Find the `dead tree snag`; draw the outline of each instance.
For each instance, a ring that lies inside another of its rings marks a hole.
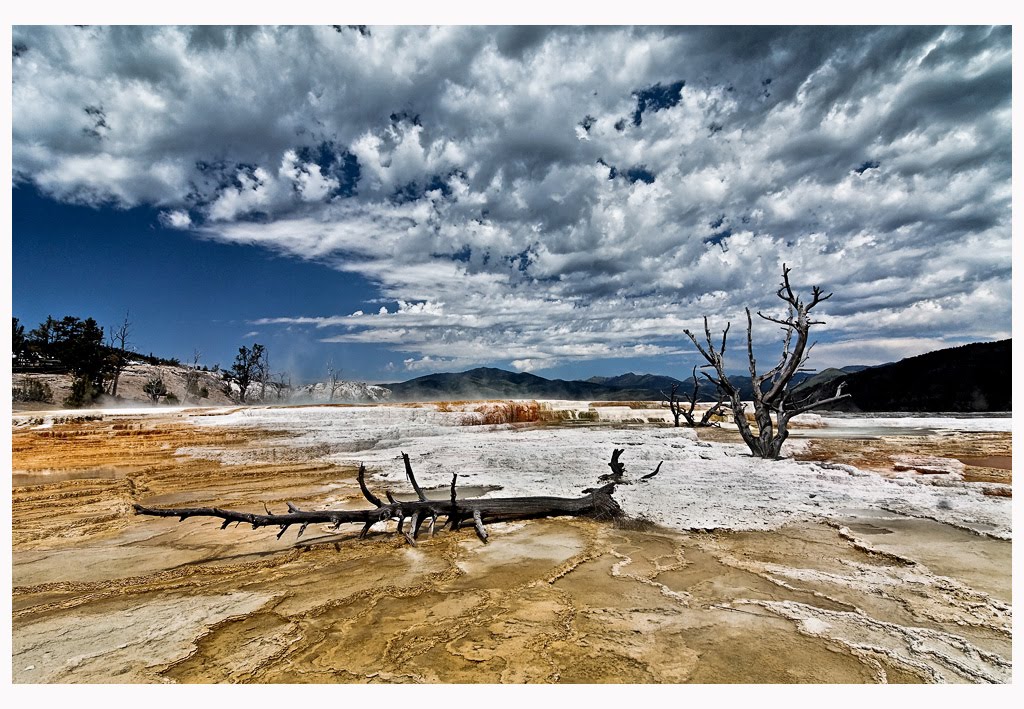
[[[300,537],[309,524],[328,524],[338,530],[342,524],[363,524],[359,537],[364,539],[375,524],[397,519],[397,531],[414,547],[422,525],[430,517],[432,534],[437,517],[442,516],[451,530],[457,530],[463,522],[471,519],[477,534],[484,543],[488,542],[487,523],[510,521],[555,516],[583,516],[599,519],[612,519],[623,515],[622,509],[612,497],[616,483],[627,483],[620,478],[625,467],[617,460],[622,451],[617,448],[609,465],[618,473],[618,479],[595,489],[588,489],[582,497],[570,498],[547,496],[532,496],[513,498],[458,499],[456,483],[459,474],[453,474],[449,499],[429,499],[417,482],[407,453],[402,455],[407,477],[418,499],[413,501],[399,501],[386,489],[387,504],[369,490],[365,482],[365,467],[360,465],[357,478],[361,494],[375,507],[363,510],[303,510],[287,502],[288,513],[275,515],[265,508],[265,515],[211,507],[157,509],[134,504],[135,514],[177,518],[182,521],[190,517],[213,517],[223,520],[222,529],[232,522],[250,524],[254,528],[279,526],[278,539],[292,526],[298,526]],[[660,462],[657,470],[641,479],[653,477],[660,468]],[[406,518],[410,526],[405,527]]]
[[[608,464],[612,471],[611,473],[602,475],[598,477],[598,482],[603,482],[613,485],[631,485],[634,481],[625,479],[625,465],[619,461],[619,457],[626,449],[613,449],[613,453],[610,461]],[[637,482],[645,482],[656,476],[660,471],[663,461],[660,461],[653,472],[649,473],[638,478]],[[589,493],[594,492],[597,488],[587,488],[582,492]]]
[[[625,466],[619,460],[620,456],[626,449],[613,449],[613,453],[610,461],[608,465],[611,469],[612,473],[599,476],[598,482],[611,482],[615,484],[631,484],[624,480],[623,476],[625,472]]]
[[[850,397],[841,393],[841,383],[833,397],[817,400],[790,401],[788,386],[793,377],[805,364],[813,343],[808,346],[808,337],[811,326],[825,323],[810,319],[809,313],[815,306],[831,297],[832,293],[824,294],[820,287],[813,286],[810,302],[804,302],[793,292],[789,279],[790,269],[783,264],[782,285],[775,294],[787,304],[788,314],[783,318],[756,313],[763,319],[780,325],[784,332],[782,354],[779,362],[764,374],[758,375],[752,340],[752,320],[749,308],[745,308],[747,323],[747,355],[753,393],[754,416],[758,431],[755,435],[746,419],[745,403],[741,399],[739,391],[726,376],[724,360],[729,322],[723,331],[720,345],[716,350],[706,316],[704,320],[705,341],[703,345],[690,330],[683,330],[707,362],[704,368],[713,368],[715,375],[701,373],[728,398],[739,433],[755,457],[779,459],[782,445],[789,436],[788,423],[793,416]]]
[[[681,400],[678,393],[679,383],[672,383],[669,394],[661,392],[666,401],[674,418],[674,426],[679,427],[681,418],[686,420],[688,427],[708,427],[718,425],[713,420],[715,416],[721,415],[725,405],[725,396],[719,389],[719,397],[717,402],[703,413],[699,422],[694,418],[693,414],[698,398],[700,387],[699,379],[696,366],[694,366],[692,375],[693,387],[691,394],[685,398],[686,407]]]
[[[129,339],[131,332],[131,323],[129,319],[129,312],[126,311],[124,319],[120,325],[111,327],[108,336],[107,346],[111,354],[110,358],[112,374],[109,394],[116,398],[119,380],[121,374],[127,366]]]

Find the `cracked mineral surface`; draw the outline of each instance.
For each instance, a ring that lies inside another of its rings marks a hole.
[[[1011,669],[1010,438],[1009,419],[835,420],[812,417],[783,451],[794,458],[770,462],[751,459],[732,431],[673,429],[604,404],[579,424],[471,425],[457,409],[422,406],[335,406],[15,414],[13,440],[13,677],[15,682],[425,682],[960,683],[1009,682]],[[620,525],[566,517],[489,526],[490,544],[482,545],[471,529],[422,535],[415,549],[381,523],[362,541],[357,530],[318,528],[276,539],[276,529],[221,528],[214,520],[139,517],[131,514],[132,501],[151,506],[213,505],[248,510],[366,506],[355,481],[355,467],[364,461],[371,490],[407,493],[399,452],[410,453],[421,485],[442,490],[457,471],[464,495],[577,495],[604,473],[612,447],[626,448],[622,458],[633,481],[665,461],[657,477],[617,488],[615,496],[632,519]],[[555,401],[548,407],[587,407]]]

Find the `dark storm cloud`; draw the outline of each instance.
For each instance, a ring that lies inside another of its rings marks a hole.
[[[801,286],[819,282],[835,291],[820,352],[846,363],[859,351],[892,359],[948,337],[981,339],[1009,335],[1010,231],[1010,33],[1008,28],[876,27],[370,27],[14,28],[14,175],[58,199],[104,205],[157,205],[164,223],[213,239],[251,244],[367,276],[397,309],[288,322],[316,326],[332,341],[387,342],[407,353],[410,368],[506,359],[527,370],[566,360],[674,352],[683,327],[698,325],[700,314],[735,319],[745,305],[771,308],[781,262],[790,263]]]
[[[242,45],[255,35],[257,28],[253,26],[217,26],[209,25],[188,28],[188,48],[195,50],[224,50],[232,46],[236,47]]]
[[[495,28],[494,37],[497,48],[503,55],[520,60],[525,52],[540,45],[548,34],[550,29],[540,26],[511,26],[507,27]]]
[[[879,127],[878,136],[884,140],[890,141],[921,126],[939,123],[958,125],[974,116],[983,115],[1004,105],[1011,90],[1010,62],[1006,61],[1002,66],[994,66],[977,76],[965,77],[960,81],[950,83],[944,76],[933,76],[908,86],[891,106],[887,120]]]

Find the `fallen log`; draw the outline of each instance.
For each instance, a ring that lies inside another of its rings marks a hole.
[[[431,533],[438,517],[443,516],[446,520],[441,528],[447,525],[453,530],[458,529],[463,521],[471,520],[477,534],[485,544],[489,539],[484,525],[488,523],[522,520],[555,516],[584,516],[599,519],[610,519],[622,516],[623,512],[612,496],[617,482],[611,482],[599,488],[587,490],[587,494],[577,498],[538,496],[499,498],[458,498],[456,486],[457,474],[453,475],[449,500],[429,499],[416,481],[408,455],[402,453],[407,476],[419,499],[412,501],[398,501],[390,491],[385,491],[387,505],[369,490],[365,482],[365,467],[360,465],[357,480],[361,493],[375,508],[360,510],[303,510],[290,503],[286,514],[273,514],[265,506],[266,514],[252,513],[214,507],[172,508],[151,508],[137,504],[133,505],[136,514],[163,517],[178,517],[180,522],[191,517],[211,517],[223,520],[221,530],[233,523],[250,525],[254,528],[279,526],[278,539],[293,525],[298,525],[300,537],[309,524],[330,524],[336,530],[343,524],[363,524],[360,539],[366,536],[373,525],[393,519],[398,520],[397,531],[411,544],[415,546],[421,526],[428,517],[431,521]],[[618,456],[622,451],[616,450],[612,459],[618,467]],[[409,531],[404,531],[404,521],[410,519]]]

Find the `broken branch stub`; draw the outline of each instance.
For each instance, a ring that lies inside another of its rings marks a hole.
[[[623,453],[625,449],[613,449],[613,453],[610,461],[608,464],[612,471],[611,473],[599,476],[598,481],[610,481],[616,484],[629,484],[629,482],[624,480],[623,476],[625,472],[625,466],[619,460],[619,456]]]
[[[212,507],[180,508],[151,508],[136,504],[132,505],[136,514],[163,517],[178,517],[180,522],[190,517],[213,517],[223,520],[222,529],[232,522],[249,524],[254,528],[279,526],[278,539],[293,525],[299,526],[299,536],[309,524],[331,524],[335,530],[343,524],[363,524],[358,538],[365,538],[374,525],[394,519],[398,521],[397,531],[415,547],[420,527],[427,518],[431,518],[431,532],[437,516],[444,516],[452,530],[458,529],[463,520],[472,519],[477,534],[486,544],[488,536],[484,524],[556,516],[583,516],[598,519],[612,519],[623,515],[622,509],[612,496],[616,484],[626,482],[621,479],[625,467],[617,460],[623,450],[615,449],[610,466],[619,479],[598,488],[586,490],[584,496],[577,498],[546,496],[464,499],[457,498],[456,485],[458,474],[453,474],[449,500],[430,500],[416,481],[408,455],[402,454],[407,476],[419,499],[415,501],[399,501],[386,491],[389,504],[385,504],[365,486],[365,469],[361,464],[357,478],[362,494],[376,508],[361,510],[303,510],[287,502],[288,513],[275,515],[264,505],[266,515]],[[403,524],[407,516],[410,520],[409,531],[403,531]]]
[[[361,462],[360,464],[357,476],[357,480],[361,491],[363,495],[369,502],[377,507],[382,507],[383,503],[380,499],[370,492],[365,483],[365,467]]]
[[[601,488],[586,488],[582,492],[590,493],[611,488],[613,490],[616,485],[621,484],[633,484],[634,481],[627,480],[623,477],[625,472],[625,466],[618,459],[625,449],[613,449],[612,460],[607,464],[612,468],[613,473],[599,476],[598,481],[601,482],[612,480]],[[663,461],[660,461],[652,472],[638,478],[636,482],[646,482],[653,478],[660,472]]]

